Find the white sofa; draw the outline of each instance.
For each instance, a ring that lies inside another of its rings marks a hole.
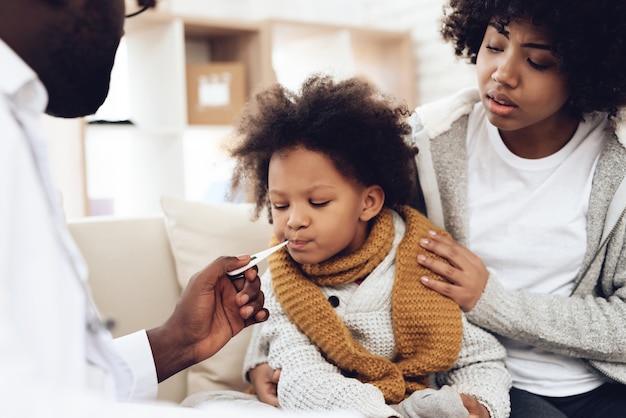
[[[94,299],[104,318],[113,323],[112,333],[116,336],[161,324],[171,313],[184,285],[191,275],[220,255],[250,254],[267,247],[272,229],[263,213],[257,222],[251,222],[252,204],[212,204],[188,201],[166,196],[162,200],[163,214],[136,218],[94,217],[68,221],[70,231],[86,259],[90,272],[89,281]],[[168,379],[159,385],[159,400],[178,402],[193,393],[204,390],[234,389],[243,390],[247,385],[242,378],[241,365],[251,329],[249,327],[237,336],[212,358]],[[261,264],[260,273],[267,265]]]

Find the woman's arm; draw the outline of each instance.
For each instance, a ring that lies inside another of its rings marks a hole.
[[[456,301],[467,313],[467,318],[473,323],[494,333],[566,356],[595,360],[626,362],[626,329],[623,325],[626,318],[626,266],[623,256],[613,268],[613,278],[609,297],[585,296],[573,296],[567,297],[555,295],[531,293],[524,291],[508,290],[502,287],[498,279],[489,273],[482,263],[477,263],[477,257],[462,245],[444,235],[432,235],[423,246],[451,262],[452,267],[429,258],[419,261],[422,265],[447,278],[450,283],[423,280],[424,285]]]

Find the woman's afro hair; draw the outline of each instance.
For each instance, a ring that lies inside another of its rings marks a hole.
[[[505,24],[517,19],[529,19],[535,24],[545,26],[551,38],[555,55],[560,61],[560,71],[566,75],[572,94],[567,106],[575,116],[582,117],[584,113],[595,111],[606,111],[613,116],[626,102],[626,2],[621,0],[450,0],[444,8],[444,16],[441,31],[443,38],[453,44],[456,54],[476,64],[476,59],[488,22],[494,18]]]

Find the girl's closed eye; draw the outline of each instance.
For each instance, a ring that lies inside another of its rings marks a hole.
[[[285,203],[279,203],[271,202],[271,205],[273,209],[277,210],[281,210],[285,209],[289,207],[289,205]]]
[[[308,202],[314,207],[323,207],[327,205],[332,201],[330,200],[314,200],[312,199]]]

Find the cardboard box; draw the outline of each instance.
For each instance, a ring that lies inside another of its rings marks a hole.
[[[245,65],[240,62],[213,62],[200,64],[191,64],[187,66],[187,90],[188,124],[219,124],[226,125],[234,123],[246,100],[247,94],[245,71]]]

